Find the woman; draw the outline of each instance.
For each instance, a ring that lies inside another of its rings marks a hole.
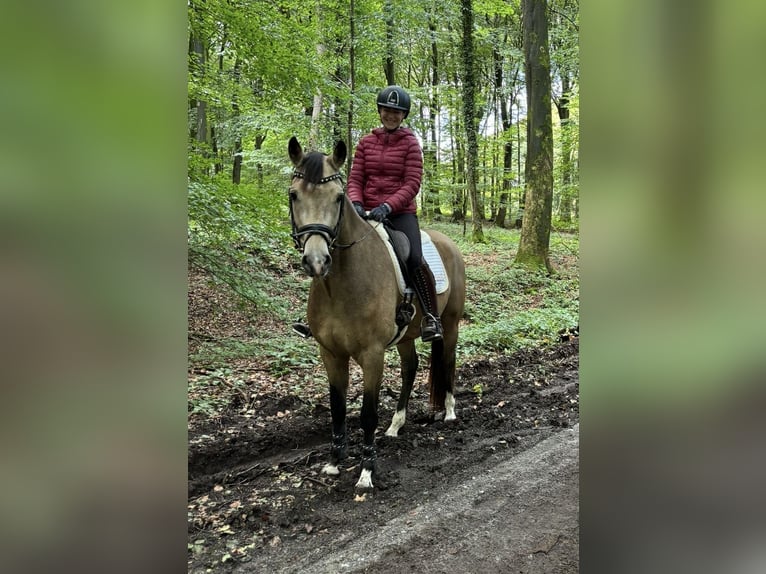
[[[393,85],[385,88],[377,95],[377,106],[382,126],[362,138],[357,146],[347,187],[348,196],[360,216],[380,222],[387,219],[391,227],[404,233],[408,237],[411,247],[410,254],[407,264],[409,282],[414,288],[420,301],[424,316],[421,325],[421,338],[425,342],[442,339],[442,328],[438,312],[434,276],[423,258],[415,198],[420,190],[423,169],[421,148],[413,132],[401,125],[410,112],[411,99],[403,88]]]

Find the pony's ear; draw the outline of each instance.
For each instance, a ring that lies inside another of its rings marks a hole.
[[[332,161],[336,169],[340,169],[345,161],[347,154],[347,150],[346,145],[344,141],[340,140],[336,144],[334,148],[332,157]]]
[[[292,162],[295,166],[299,165],[303,158],[303,150],[301,145],[295,136],[290,138],[288,145],[288,150],[289,156]]]

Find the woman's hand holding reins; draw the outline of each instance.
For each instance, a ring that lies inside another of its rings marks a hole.
[[[382,203],[382,204],[370,211],[369,215],[367,217],[378,222],[382,222],[392,211],[391,207],[386,203]]]
[[[355,210],[360,217],[364,219],[366,219],[367,215],[364,209],[364,208],[360,202],[353,202],[353,206]]]

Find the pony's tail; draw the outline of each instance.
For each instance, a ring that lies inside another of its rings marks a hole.
[[[446,394],[449,389],[449,367],[446,360],[444,349],[444,343],[443,339],[433,340],[431,347],[431,359],[428,379],[430,391],[430,402],[431,406],[434,411],[440,411],[445,409],[445,402]]]

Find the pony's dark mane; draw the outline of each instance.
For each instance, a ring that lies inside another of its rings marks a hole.
[[[317,184],[322,179],[324,171],[324,162],[326,155],[321,152],[315,151],[307,154],[301,163],[297,168],[303,170],[304,178],[308,183]]]

